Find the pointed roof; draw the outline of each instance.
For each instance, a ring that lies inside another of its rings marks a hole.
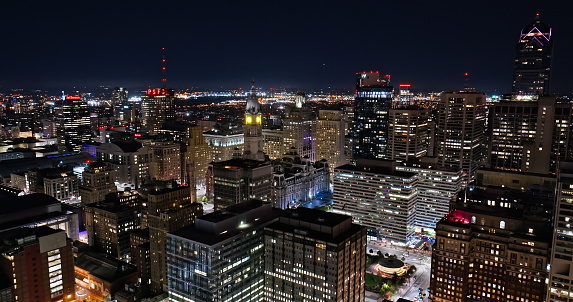
[[[547,42],[550,41],[551,37],[552,31],[551,27],[544,23],[540,21],[539,13],[537,13],[533,22],[524,27],[521,32],[520,39],[522,40],[526,39],[530,39],[537,40],[542,45]]]
[[[252,85],[252,86],[247,99],[246,108],[246,113],[254,114],[258,114],[260,111],[260,104],[258,100],[255,85],[255,81],[253,80],[251,81]]]

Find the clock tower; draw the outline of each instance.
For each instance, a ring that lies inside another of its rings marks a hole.
[[[259,161],[265,161],[265,156],[263,152],[262,120],[262,114],[260,110],[260,104],[257,97],[256,90],[253,79],[251,89],[248,96],[246,106],[244,126],[244,150],[243,159],[247,159]]]

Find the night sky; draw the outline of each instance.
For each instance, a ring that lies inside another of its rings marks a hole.
[[[4,0],[0,4],[0,91],[13,88],[61,90],[70,87],[124,86],[132,90],[161,86],[161,47],[166,47],[168,85],[173,88],[228,89],[248,86],[252,77],[263,90],[273,87],[310,90],[332,88],[353,90],[355,71],[375,70],[392,75],[392,84],[409,83],[417,90],[428,91],[456,90],[463,88],[463,72],[470,72],[470,85],[488,93],[502,93],[511,91],[512,72],[516,44],[521,28],[533,21],[538,11],[542,21],[552,27],[555,40],[551,92],[573,93],[573,22],[570,17],[573,9],[573,1],[461,1],[314,1],[281,1],[277,0],[249,1],[190,0],[180,1],[105,1],[101,0],[45,1]]]

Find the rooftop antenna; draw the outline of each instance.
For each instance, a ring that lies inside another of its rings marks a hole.
[[[465,72],[464,75],[464,90],[466,90],[466,92],[469,88],[469,73]]]
[[[166,66],[165,51],[165,47],[162,47],[162,66],[163,76],[162,80],[163,84],[163,88],[167,88],[166,70]]]

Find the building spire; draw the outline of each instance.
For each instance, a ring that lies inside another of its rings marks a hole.
[[[252,85],[251,89],[247,98],[246,111],[246,113],[254,114],[258,114],[260,111],[260,104],[258,100],[255,86],[255,82],[253,78],[251,81]]]
[[[163,76],[162,80],[163,84],[163,88],[165,88],[167,87],[166,70],[166,66],[165,51],[165,47],[162,47],[162,68]]]

